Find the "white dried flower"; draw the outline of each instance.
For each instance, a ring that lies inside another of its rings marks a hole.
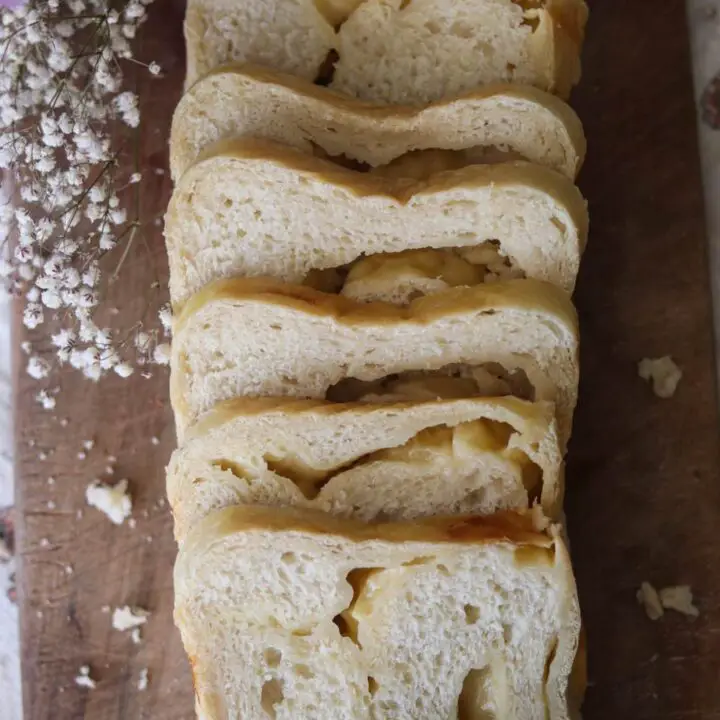
[[[122,90],[122,58],[133,58],[131,44],[152,0],[126,0],[114,9],[108,0],[47,0],[0,9],[0,39],[3,45],[3,61],[0,65],[0,167],[11,171],[15,196],[0,205],[0,281],[12,292],[27,299],[22,321],[31,330],[51,318],[59,318],[59,329],[52,336],[52,346],[60,362],[68,362],[94,380],[110,369],[120,367],[118,374],[129,376],[129,364],[105,338],[90,319],[104,289],[98,259],[127,238],[128,209],[123,206],[125,185],[116,188],[113,140],[117,127],[110,124],[114,120],[136,128],[141,120],[137,94]],[[28,372],[42,375],[47,366],[32,359]],[[157,62],[147,66],[152,75],[161,72]],[[74,346],[79,341],[95,349],[95,353]],[[38,401],[48,405],[53,398],[40,395]],[[140,174],[134,173],[130,183],[139,182]]]
[[[126,378],[133,374],[134,370],[132,366],[124,362],[116,364],[113,368],[116,373],[121,377]]]
[[[57,333],[52,335],[51,340],[53,345],[58,348],[65,349],[70,349],[74,346],[76,338],[74,331],[67,329],[62,329]]]
[[[31,303],[25,306],[23,314],[23,324],[29,329],[33,329],[39,326],[44,320],[44,316],[42,306],[36,303]]]
[[[153,357],[155,363],[163,365],[167,365],[170,363],[171,353],[171,345],[167,343],[163,343],[156,346],[154,350]]]
[[[165,304],[160,310],[158,314],[159,319],[164,330],[166,334],[170,334],[172,329],[172,310],[169,304]]]
[[[50,365],[48,361],[38,356],[31,356],[28,361],[26,369],[28,374],[35,379],[41,379],[47,377],[50,371]]]
[[[56,405],[56,399],[52,396],[45,390],[41,390],[36,396],[37,401],[44,409],[49,410],[54,409]]]

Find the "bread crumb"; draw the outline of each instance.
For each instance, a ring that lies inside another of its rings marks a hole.
[[[79,460],[83,460],[86,459],[87,456],[85,452],[83,451],[81,451],[77,453],[77,457]]]
[[[83,445],[84,449],[88,451],[92,450],[95,444],[94,440],[90,439],[85,441],[84,440]]]
[[[658,619],[663,616],[664,612],[657,590],[648,582],[642,582],[641,586],[636,595],[638,602],[643,605],[648,616],[653,621]]]
[[[128,526],[132,529],[134,529],[136,526],[137,522],[134,517],[133,519],[131,516],[128,521]]]
[[[140,670],[138,682],[137,687],[139,691],[144,691],[147,689],[149,681],[148,675],[148,671],[147,667]]]
[[[550,520],[546,517],[540,504],[536,503],[531,510],[531,518],[533,529],[539,532],[544,532],[550,525]]]
[[[51,476],[47,478],[47,484],[51,486],[55,484],[55,478]]]
[[[95,680],[90,675],[90,669],[88,665],[84,665],[79,668],[78,674],[74,680],[76,685],[89,689],[95,689],[97,684]]]
[[[47,502],[47,508],[50,510],[54,510],[56,507],[56,503],[53,501],[51,500]]]
[[[110,606],[108,605],[103,605],[101,608],[101,612],[107,614],[105,613],[109,613],[110,609]]]
[[[112,617],[112,628],[121,631],[133,629],[145,624],[150,613],[142,608],[132,608],[129,606],[115,608]]]
[[[664,357],[652,359],[648,358],[644,358],[638,365],[638,373],[641,378],[652,383],[653,392],[659,397],[665,399],[672,397],[675,393],[680,380],[682,377],[682,372],[669,355]]]
[[[48,547],[50,543],[49,542],[48,538],[44,537],[40,539],[40,546],[43,547]]]
[[[157,436],[153,436],[152,438],[151,436],[151,444],[155,446],[159,445],[160,444],[160,440]]]
[[[72,565],[67,564],[69,565],[65,565],[64,569],[66,574],[68,575],[72,575],[74,572]]]
[[[131,633],[131,639],[134,644],[138,645],[141,643],[142,637],[141,632],[139,628],[134,628]]]
[[[663,588],[659,592],[659,597],[663,608],[675,611],[690,617],[699,617],[699,610],[693,603],[693,596],[692,591],[689,585],[680,585]]]
[[[102,512],[116,525],[121,525],[130,515],[132,511],[132,500],[130,495],[127,491],[128,483],[127,479],[123,479],[113,486],[104,485],[98,482],[88,485],[86,489],[86,501],[89,506],[94,507]]]
[[[649,582],[643,582],[637,593],[638,602],[643,604],[650,619],[656,620],[663,616],[665,609],[672,610],[691,617],[699,617],[699,610],[693,603],[693,595],[689,585],[671,586],[656,590]]]

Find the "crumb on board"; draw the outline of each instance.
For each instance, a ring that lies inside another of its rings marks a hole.
[[[139,691],[144,691],[147,689],[149,681],[148,675],[148,671],[147,667],[140,670],[138,682],[137,687]]]
[[[648,616],[652,620],[656,620],[663,616],[665,610],[673,610],[689,617],[699,617],[699,610],[693,603],[693,594],[689,585],[669,586],[658,590],[645,580],[637,592],[637,601],[643,605]]]
[[[641,378],[651,383],[655,395],[661,398],[666,399],[673,396],[682,377],[682,371],[672,359],[669,355],[658,358],[645,358],[640,361],[638,365],[638,373]]]
[[[142,637],[141,631],[139,627],[132,629],[131,635],[131,639],[134,644],[138,645],[141,643]]]
[[[639,603],[644,606],[646,613],[651,620],[657,620],[665,614],[657,591],[649,582],[643,582],[637,592],[636,596]]]
[[[693,596],[692,591],[689,585],[680,585],[663,588],[659,592],[660,600],[664,608],[675,611],[690,617],[699,617],[699,610],[693,603]]]
[[[124,631],[137,628],[146,623],[149,615],[148,611],[142,608],[126,606],[120,607],[116,607],[112,616],[112,627],[117,630]]]
[[[88,665],[84,665],[79,668],[78,674],[74,680],[77,686],[89,689],[95,689],[97,684],[95,680],[90,675],[90,668]]]
[[[92,483],[86,487],[86,501],[88,505],[102,511],[115,525],[121,525],[132,513],[132,500],[130,495],[127,491],[128,485],[127,479],[123,479],[113,486],[103,484],[99,482]]]

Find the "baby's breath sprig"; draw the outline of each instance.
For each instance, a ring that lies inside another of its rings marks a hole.
[[[0,8],[0,168],[4,176],[0,207],[0,280],[11,293],[26,300],[22,321],[31,330],[52,318],[61,318],[60,329],[51,335],[45,352],[29,354],[27,372],[38,380],[48,375],[54,362],[68,363],[95,381],[111,369],[123,378],[133,373],[136,362],[167,362],[168,346],[160,342],[157,330],[150,333],[138,326],[134,338],[117,340],[118,329],[101,328],[94,323],[103,288],[100,261],[106,253],[132,240],[140,224],[138,216],[130,217],[122,202],[123,190],[143,179],[138,170],[121,178],[120,149],[113,146],[113,127],[117,122],[134,129],[140,124],[138,97],[123,87],[123,64],[135,62],[131,43],[153,0],[41,0],[10,8]],[[151,75],[160,75],[160,66],[154,61],[145,66]]]

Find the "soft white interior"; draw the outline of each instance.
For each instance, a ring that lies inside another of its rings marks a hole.
[[[561,437],[568,438],[577,382],[575,330],[545,311],[506,307],[469,309],[423,321],[401,320],[346,323],[333,315],[290,304],[247,298],[211,301],[189,317],[174,337],[172,362],[173,402],[180,436],[189,423],[221,400],[241,396],[284,396],[324,398],[330,388],[348,377],[368,382],[410,370],[433,371],[457,364],[475,366],[493,362],[509,373],[521,369],[534,389],[534,399],[555,401]],[[513,281],[522,286],[531,281]]]
[[[365,520],[404,519],[433,515],[469,513],[486,514],[505,508],[527,509],[535,497],[541,500],[547,515],[552,516],[562,493],[560,471],[562,460],[551,405],[535,405],[506,399],[498,401],[477,399],[418,403],[410,406],[344,406],[333,411],[334,406],[320,405],[314,409],[293,411],[292,404],[277,411],[237,415],[206,432],[194,433],[172,456],[167,473],[167,490],[174,517],[176,538],[181,541],[192,526],[211,511],[235,504],[255,504],[310,507]]]
[[[250,62],[269,66],[313,81],[333,44],[334,30],[319,11],[314,0],[263,0],[255,2],[239,2],[235,0],[189,0],[186,11],[185,32],[187,51],[187,66],[186,87],[190,86],[198,79],[217,66],[231,62]]]
[[[220,140],[236,137],[264,138],[286,144],[310,154],[318,147],[331,156],[345,156],[375,167],[385,165],[410,151],[430,149],[463,150],[473,148],[497,148],[513,152],[532,162],[554,169],[573,179],[584,154],[582,128],[573,111],[555,98],[532,88],[499,88],[494,92],[483,92],[409,112],[367,110],[366,106],[338,100],[332,93],[303,92],[281,75],[251,68],[244,72],[238,68],[207,76],[186,93],[180,101],[173,118],[170,154],[171,171],[176,180],[195,162],[203,150]]]
[[[547,685],[568,680],[549,671],[560,649],[565,655],[577,631],[573,592],[551,549],[519,548],[503,543],[472,545],[369,540],[352,542],[336,536],[255,530],[217,538],[211,536],[181,552],[176,569],[176,615],[194,666],[201,707],[204,697],[212,696],[227,718],[353,718],[507,718],[539,720],[567,718],[567,708],[557,701],[558,689]]]
[[[427,102],[454,95],[491,82],[514,82],[550,89],[553,83],[548,64],[536,55],[532,38],[537,22],[537,11],[523,9],[523,3],[512,0],[455,0],[451,3],[440,0],[365,0],[340,29],[336,42],[339,56],[331,88],[363,99],[392,104],[410,104]],[[547,56],[552,57],[553,48],[546,48]]]
[[[334,268],[351,262],[362,256],[410,249],[472,247],[495,239],[503,255],[512,258],[516,267],[527,276],[542,279],[571,291],[574,284],[584,240],[583,221],[575,217],[569,202],[582,209],[584,203],[572,183],[549,170],[520,163],[472,166],[434,177],[445,178],[441,187],[401,180],[391,185],[407,195],[401,200],[381,192],[393,181],[379,180],[374,194],[358,193],[346,182],[351,173],[343,170],[337,183],[318,173],[298,171],[281,162],[220,156],[204,162],[187,172],[173,194],[166,219],[165,233],[171,271],[170,286],[172,302],[179,305],[213,279],[232,276],[268,276],[299,283],[313,269]]]

